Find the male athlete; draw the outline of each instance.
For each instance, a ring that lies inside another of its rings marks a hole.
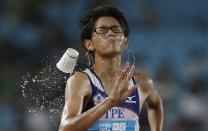
[[[133,75],[135,70],[134,65],[130,66],[127,62],[123,70],[121,70],[121,55],[128,46],[128,39],[129,29],[126,21],[122,13],[117,8],[106,6],[102,6],[89,10],[87,13],[81,20],[80,24],[81,34],[81,39],[87,50],[93,53],[94,59],[94,65],[90,68],[88,68],[82,72],[77,72],[68,79],[65,92],[65,104],[60,125],[59,131],[139,131],[139,121],[140,113],[143,103],[147,102],[148,116],[151,131],[162,131],[163,121],[163,108],[161,99],[154,87],[152,80],[146,74],[138,74],[138,84],[136,85]]]

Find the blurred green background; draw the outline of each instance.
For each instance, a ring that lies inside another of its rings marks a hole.
[[[87,9],[101,5],[112,5],[118,7],[125,15],[130,27],[129,45],[129,49],[135,53],[137,70],[145,72],[151,76],[155,82],[157,89],[163,100],[165,112],[164,131],[207,131],[208,127],[208,106],[206,101],[208,97],[208,15],[208,0],[176,0],[172,1],[162,0],[93,0],[89,1],[85,0],[0,0],[0,88],[0,131],[56,131],[59,124],[60,114],[63,104],[63,93],[66,79],[68,76],[57,71],[54,66],[63,53],[68,48],[74,48],[82,54],[86,53],[79,39],[79,28],[78,26],[80,18]],[[149,131],[147,118],[145,109],[143,110],[140,117],[141,131]],[[52,100],[53,106],[50,105]],[[26,98],[24,91],[26,91]]]

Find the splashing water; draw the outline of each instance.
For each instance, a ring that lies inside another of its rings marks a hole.
[[[55,60],[57,59],[56,56],[52,58],[47,57],[40,61],[40,63],[36,66],[35,66],[30,69],[26,71],[28,72],[24,74],[21,79],[18,83],[18,86],[21,92],[22,97],[21,101],[25,106],[28,112],[33,114],[35,116],[33,117],[38,117],[38,112],[41,111],[47,112],[50,116],[50,120],[53,125],[57,127],[59,123],[61,114],[64,104],[64,91],[67,79],[68,79],[69,75],[61,72],[55,66]]]
[[[34,66],[29,69],[25,71],[26,73],[22,75],[21,79],[20,80],[17,84],[18,88],[19,86],[19,91],[22,97],[20,101],[24,104],[28,112],[33,114],[34,118],[38,117],[38,113],[41,111],[46,112],[49,114],[51,124],[56,127],[58,127],[60,122],[60,119],[64,104],[64,93],[67,80],[70,76],[72,74],[67,74],[60,71],[56,68],[56,64],[60,58],[61,57],[54,56],[53,57],[49,57],[43,58],[42,59],[38,65]],[[82,71],[86,68],[88,68],[87,61],[86,57],[85,56],[77,60],[77,64],[74,70],[77,71]]]
[[[126,62],[127,62],[131,65],[134,65],[135,63],[135,56],[133,52],[134,51],[132,51],[129,49],[125,49],[122,54],[121,57],[121,69],[123,69]],[[124,37],[125,39],[124,35],[116,35],[114,36],[116,37],[112,38],[116,45],[117,50],[120,50],[120,48],[124,48],[125,44],[124,43]],[[103,42],[108,43],[109,39],[108,37],[104,35],[100,35],[99,38],[100,36],[100,40],[101,38]]]
[[[134,51],[129,50],[131,49],[126,49],[123,53],[121,57],[121,67],[125,67],[124,66],[127,61],[130,65],[135,65],[135,56],[133,52]]]
[[[121,48],[125,48],[124,45],[125,45],[124,43],[124,39],[125,39],[124,35],[117,35],[113,38],[110,38],[105,35],[99,35],[99,38],[104,42],[107,44],[110,44],[111,39],[112,40],[116,46],[114,47],[118,49],[116,50],[121,50]],[[81,67],[82,70],[86,68],[91,68],[94,63],[94,59],[93,57],[89,52],[88,50],[83,57],[78,59],[78,65],[75,69],[80,71],[80,69],[77,69]],[[127,48],[126,49],[122,49],[124,50],[122,54],[121,55],[121,69],[123,69],[126,62],[127,62],[131,65],[134,65],[135,63],[135,56],[133,51]],[[84,68],[82,68],[82,67],[86,67]]]
[[[116,45],[115,48],[117,50],[121,50],[121,48],[125,48],[124,39],[125,38],[123,34],[117,34],[113,37],[109,37],[105,34],[100,34],[99,37],[104,43],[109,44],[115,44]]]

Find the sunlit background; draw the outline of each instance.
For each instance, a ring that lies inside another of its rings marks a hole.
[[[55,68],[55,64],[68,47],[74,48],[82,54],[86,53],[79,39],[79,29],[78,25],[81,16],[90,8],[105,4],[117,6],[125,15],[130,27],[129,46],[129,50],[133,51],[136,58],[136,63],[137,71],[146,72],[155,81],[156,87],[163,100],[165,114],[164,127],[164,131],[208,131],[208,106],[207,104],[208,96],[208,1],[206,0],[104,0],[23,0],[1,0],[0,3],[0,107],[0,131],[57,131],[60,118],[60,114],[63,104],[63,99],[66,76],[62,74]],[[141,113],[140,122],[142,131],[150,131],[146,114],[145,107]]]

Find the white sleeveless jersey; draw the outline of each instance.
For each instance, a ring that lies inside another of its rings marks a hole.
[[[89,128],[88,131],[139,131],[139,115],[140,111],[139,94],[137,88],[136,90],[132,92],[131,96],[130,96],[118,106],[112,108],[107,112],[98,120],[94,123],[94,125]],[[102,82],[99,78],[92,70],[88,69],[87,69],[83,72],[87,74],[91,85],[92,91],[92,95],[86,107],[83,111],[86,111],[100,103],[105,99],[103,98],[108,97],[108,96],[104,89]],[[134,79],[132,78],[130,82],[129,87],[131,87],[136,84],[135,83]]]

